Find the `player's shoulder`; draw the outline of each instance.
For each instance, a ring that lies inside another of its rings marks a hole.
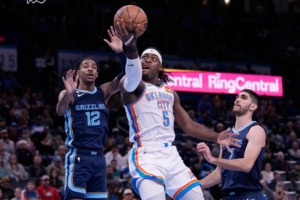
[[[258,131],[256,130],[261,131],[265,132],[265,130],[259,123],[255,123],[250,129],[251,130],[252,129]]]
[[[249,134],[250,133],[257,135],[260,134],[265,136],[266,135],[266,131],[265,130],[260,124],[255,124],[257,125],[253,125],[249,130]]]

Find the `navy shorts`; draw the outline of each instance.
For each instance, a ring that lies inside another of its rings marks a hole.
[[[222,195],[222,200],[255,200],[267,200],[265,196],[262,191],[232,191],[228,192],[223,192]]]
[[[82,151],[72,149],[66,154],[65,169],[65,182],[64,199],[108,199],[106,180],[106,161],[104,156],[102,152]]]

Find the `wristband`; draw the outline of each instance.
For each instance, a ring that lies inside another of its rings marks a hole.
[[[126,42],[124,42],[125,47],[126,46],[133,40],[134,36],[133,34]]]

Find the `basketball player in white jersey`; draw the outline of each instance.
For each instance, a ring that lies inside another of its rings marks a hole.
[[[180,104],[179,95],[165,84],[171,79],[164,73],[162,62],[162,56],[156,49],[152,48],[146,49],[139,58],[136,42],[136,37],[127,31],[124,26],[123,21],[120,21],[116,28],[118,35],[121,39],[126,47],[126,52],[127,60],[125,69],[126,74],[121,81],[120,86],[121,96],[126,112],[129,123],[130,131],[130,141],[134,144],[128,155],[130,171],[134,190],[140,195],[143,200],[162,200],[166,199],[165,192],[174,199],[193,200],[200,200],[204,199],[199,182],[189,168],[185,166],[175,146],[172,146],[175,136],[173,126],[175,121],[184,132],[192,136],[205,140],[214,142],[228,146],[236,142],[232,135],[228,134],[229,129],[219,134],[199,124],[194,122]]]

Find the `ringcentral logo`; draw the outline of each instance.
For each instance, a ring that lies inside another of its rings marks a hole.
[[[33,3],[31,4],[33,4],[37,3],[42,4],[46,2],[46,0],[26,0],[27,4]]]

